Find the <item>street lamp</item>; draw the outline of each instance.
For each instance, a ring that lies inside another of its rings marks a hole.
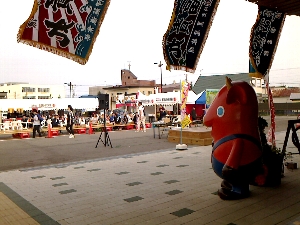
[[[69,86],[70,88],[70,99],[71,97],[72,87],[72,83],[71,82],[69,83],[63,83]]]
[[[161,60],[159,63],[155,63],[153,64],[158,64],[158,67],[160,67],[161,75],[161,93],[163,93],[162,84],[162,67],[163,63],[162,65]]]

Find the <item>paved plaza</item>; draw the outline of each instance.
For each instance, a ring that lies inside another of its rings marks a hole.
[[[231,201],[223,201],[216,194],[221,182],[220,178],[216,176],[211,167],[210,160],[211,146],[190,147],[187,151],[177,151],[174,147],[167,149],[96,158],[88,160],[47,165],[5,171],[0,173],[0,225],[13,224],[57,224],[92,225],[127,224],[131,225],[158,224],[178,224],[197,225],[201,224],[224,225],[243,225],[254,224],[258,225],[279,224],[300,224],[300,178],[299,169],[293,170],[285,169],[285,175],[280,186],[276,187],[259,187],[251,186],[251,196],[247,199]],[[276,139],[279,147],[283,145],[285,131],[277,133]],[[298,152],[290,140],[287,151]],[[300,156],[295,154],[292,161],[300,163]],[[149,134],[153,141],[160,141]],[[32,140],[17,140],[24,142]]]

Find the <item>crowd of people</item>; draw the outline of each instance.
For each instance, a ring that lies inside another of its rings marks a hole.
[[[146,119],[145,108],[140,101],[138,104],[137,112],[130,112],[130,113],[120,110],[115,110],[109,111],[109,110],[98,112],[93,113],[90,117],[88,117],[74,113],[74,110],[71,105],[68,105],[68,109],[63,115],[59,115],[54,113],[50,114],[44,112],[40,114],[39,110],[33,109],[32,114],[28,116],[23,115],[21,121],[23,128],[33,128],[33,137],[35,138],[37,132],[41,137],[41,127],[47,127],[50,123],[52,127],[66,127],[66,129],[69,134],[69,138],[75,138],[74,133],[73,126],[84,126],[89,125],[90,122],[93,125],[104,124],[104,123],[113,125],[134,123],[136,128],[136,133],[141,130],[137,128],[142,128],[142,132],[146,132]],[[164,107],[160,106],[159,109],[159,120],[162,120],[166,116],[166,112]]]

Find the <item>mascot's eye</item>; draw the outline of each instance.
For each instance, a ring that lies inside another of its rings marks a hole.
[[[221,117],[223,116],[225,111],[223,106],[219,106],[217,109],[217,114],[220,118]]]

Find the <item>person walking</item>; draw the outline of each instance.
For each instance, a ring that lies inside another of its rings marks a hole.
[[[69,138],[75,138],[74,133],[73,126],[74,122],[74,118],[73,109],[71,105],[68,105],[67,121],[66,129],[69,134]]]
[[[34,113],[33,120],[33,138],[35,138],[36,134],[37,131],[39,135],[39,137],[43,136],[41,134],[41,121],[43,121],[43,119],[37,111],[38,110],[33,110],[33,115]]]
[[[139,132],[140,128],[140,125],[142,121],[143,128],[143,132],[146,132],[145,118],[144,107],[142,104],[142,102],[139,102],[138,105],[139,106],[138,109],[138,113],[139,117],[137,125],[137,130],[138,128],[137,132]]]

